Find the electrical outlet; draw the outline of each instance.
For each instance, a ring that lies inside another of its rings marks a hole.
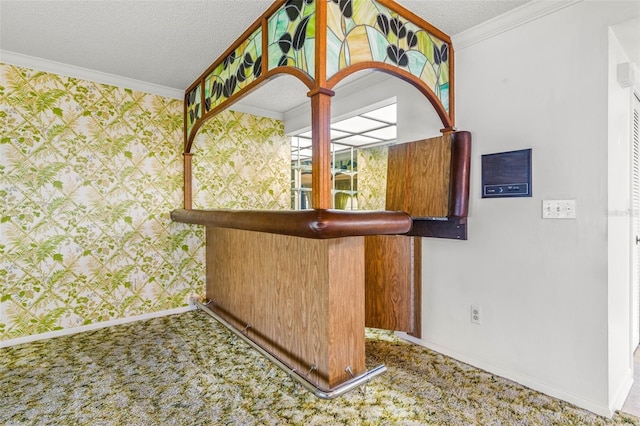
[[[471,312],[471,323],[476,324],[481,324],[481,315],[482,317],[481,311],[481,307],[477,305],[471,305],[470,314]]]

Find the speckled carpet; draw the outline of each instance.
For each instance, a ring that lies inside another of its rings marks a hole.
[[[613,420],[606,419],[421,347],[399,340],[392,334],[375,330],[367,331],[367,359],[368,369],[384,363],[389,371],[369,382],[365,392],[358,390],[329,402],[317,399],[202,311],[191,312],[22,345],[0,349],[0,425],[278,425],[289,424],[312,425],[577,425],[640,424],[640,419],[618,413]]]

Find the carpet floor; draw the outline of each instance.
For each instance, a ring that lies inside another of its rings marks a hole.
[[[11,425],[365,425],[640,425],[640,419],[621,413],[607,419],[419,346],[402,341],[391,333],[367,329],[366,355],[368,369],[384,363],[389,370],[370,382],[364,390],[356,390],[334,400],[326,401],[316,398],[202,311],[191,312],[0,349],[0,425]]]

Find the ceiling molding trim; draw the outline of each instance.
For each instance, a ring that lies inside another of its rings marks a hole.
[[[0,62],[7,64],[29,68],[52,73],[64,76],[120,87],[173,99],[183,100],[185,91],[128,78],[116,75],[70,65],[5,50],[0,50]]]
[[[456,52],[477,43],[488,39],[522,25],[580,2],[583,0],[543,1],[539,1],[535,0],[521,6],[453,36],[451,41]]]

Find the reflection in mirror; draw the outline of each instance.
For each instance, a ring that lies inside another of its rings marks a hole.
[[[311,161],[310,102],[307,96],[308,88],[294,76],[282,75],[265,83],[225,111],[207,120],[198,131],[193,146],[193,209],[255,209],[282,210],[311,208]],[[411,85],[399,79],[380,73],[363,73],[348,80],[349,84],[341,85],[332,101],[333,122],[331,135],[333,143],[331,148],[333,208],[352,210],[385,210],[387,149],[390,144],[409,142],[438,135],[441,124],[428,101]]]
[[[395,102],[336,122],[331,123],[331,161],[333,208],[345,210],[385,210],[385,201],[387,164],[387,147],[395,142],[397,135],[397,116]],[[291,208],[296,210],[311,208],[311,131],[292,136],[291,151]]]

